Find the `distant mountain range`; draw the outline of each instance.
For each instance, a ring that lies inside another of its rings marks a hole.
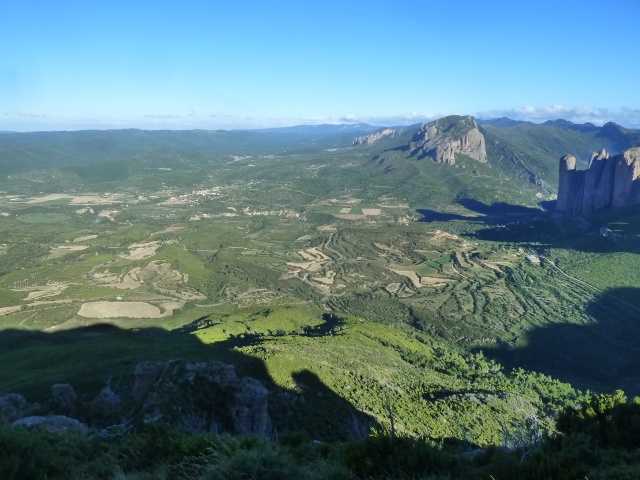
[[[328,124],[302,125],[283,127],[278,127],[261,129],[243,130],[233,130],[241,132],[258,132],[270,134],[291,134],[314,135],[319,135],[326,136],[344,133],[354,134],[372,132],[380,127],[364,123],[358,123],[356,124]]]
[[[124,161],[137,155],[161,152],[183,154],[187,152],[217,156],[242,155],[273,155],[310,151],[318,152],[333,148],[350,148],[357,137],[365,145],[352,147],[372,149],[369,155],[387,169],[396,167],[414,156],[418,137],[426,135],[426,131],[422,124],[398,127],[381,127],[361,123],[357,124],[341,124],[305,125],[254,130],[219,130],[149,131],[133,129],[18,133],[7,132],[0,135],[0,175],[74,165],[85,165],[108,161]],[[469,121],[474,125],[474,142],[482,142],[482,151],[477,158],[486,158],[488,165],[498,169],[505,178],[542,187],[550,194],[555,193],[558,182],[558,159],[568,153],[575,155],[577,168],[585,168],[592,153],[604,148],[613,155],[640,144],[640,130],[628,129],[611,122],[599,127],[590,123],[577,124],[560,119],[539,124],[505,118],[475,121],[472,117],[449,116],[434,122],[450,132],[470,129],[459,123]],[[429,148],[437,157],[435,145],[422,138],[419,157],[430,156]],[[463,151],[443,153],[446,142],[439,147],[446,164],[455,162],[455,155],[465,155]],[[460,137],[452,140],[463,144],[470,140]]]

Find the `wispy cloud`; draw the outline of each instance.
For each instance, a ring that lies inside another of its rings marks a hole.
[[[554,105],[549,106],[526,106],[518,108],[501,109],[478,112],[476,117],[485,119],[507,117],[517,120],[537,122],[542,122],[548,120],[562,119],[571,121],[575,123],[584,123],[589,122],[598,125],[611,121],[630,128],[640,128],[640,109],[628,107],[623,107],[616,109],[597,107]]]
[[[28,112],[5,112],[5,116],[10,116],[22,118],[33,119],[48,118],[49,116],[45,114],[39,114]]]
[[[162,114],[147,114],[143,117],[149,118],[153,120],[165,120],[178,119],[182,117],[180,115]]]
[[[374,125],[386,126],[403,125],[409,125],[431,121],[446,115],[433,112],[411,112],[394,115],[369,116],[347,115],[337,118],[335,123],[366,123]]]

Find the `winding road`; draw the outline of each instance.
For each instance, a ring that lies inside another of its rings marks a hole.
[[[340,261],[344,259],[343,255],[339,252],[330,247],[330,245],[338,232],[337,230],[333,232],[332,232],[328,239],[325,243],[324,245],[324,249],[335,255],[337,258],[333,260],[335,261]]]

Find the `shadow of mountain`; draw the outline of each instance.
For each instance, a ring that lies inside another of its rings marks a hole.
[[[419,221],[429,223],[466,222],[465,232],[458,235],[479,240],[516,243],[535,251],[547,248],[562,248],[588,252],[606,253],[617,252],[640,253],[640,242],[636,241],[640,233],[640,210],[636,207],[597,211],[589,215],[571,215],[553,211],[554,202],[540,202],[541,209],[526,207],[500,202],[488,205],[474,199],[462,199],[455,202],[467,210],[471,214],[445,213],[424,209],[416,209],[422,217]]]
[[[436,222],[445,222],[453,220],[459,220],[472,222],[487,225],[496,225],[517,217],[530,217],[542,214],[542,210],[535,208],[509,204],[503,202],[499,202],[489,205],[473,199],[466,198],[455,201],[459,205],[476,214],[468,215],[444,213],[432,210],[424,209],[417,209],[417,212],[424,217],[418,221],[427,223]]]
[[[468,198],[464,198],[457,201],[458,204],[469,210],[489,216],[515,216],[539,214],[540,210],[536,208],[514,205],[503,202],[498,202],[488,205],[476,200]]]
[[[544,212],[532,217],[522,217],[508,223],[487,224],[466,236],[477,239],[504,242],[511,242],[524,244],[535,250],[550,247],[567,249],[586,252],[603,253],[621,252],[640,253],[640,243],[636,240],[640,234],[640,211],[636,208],[626,208],[622,209],[599,211],[587,216],[570,215],[557,212]]]
[[[640,298],[640,288],[627,287],[608,290],[595,301],[588,305],[586,313],[595,319],[594,323],[581,325],[573,324],[555,324],[533,329],[526,334],[526,346],[513,348],[482,349],[484,354],[497,360],[507,366],[515,368],[520,367],[549,375],[571,384],[578,388],[605,391],[621,388],[629,395],[640,395],[640,304],[639,300],[633,305],[621,299]]]
[[[470,212],[470,214],[466,215],[455,213],[446,213],[420,208],[416,210],[422,217],[418,222],[431,223],[435,223],[457,221],[468,222],[478,228],[492,229],[496,227],[504,228],[506,226],[516,225],[523,222],[529,222],[536,221],[543,217],[544,212],[538,208],[526,207],[500,202],[489,205],[470,198],[464,198],[456,201],[456,203]]]
[[[292,389],[284,388],[275,383],[262,359],[239,351],[239,347],[253,346],[259,349],[266,338],[258,335],[248,335],[206,345],[196,336],[183,329],[169,331],[159,328],[122,329],[107,323],[90,326],[52,332],[42,332],[12,329],[0,331],[0,393],[22,393],[29,401],[48,402],[51,398],[51,385],[58,383],[71,383],[82,401],[91,401],[109,381],[117,387],[125,402],[131,400],[136,365],[145,361],[165,361],[178,359],[190,362],[218,361],[234,366],[238,377],[251,377],[259,380],[269,391],[269,412],[276,430],[280,432],[295,430],[316,438],[331,439],[344,438],[358,434],[353,425],[377,426],[373,418],[359,411],[327,386],[314,373],[303,368],[292,374],[292,380],[297,386]]]

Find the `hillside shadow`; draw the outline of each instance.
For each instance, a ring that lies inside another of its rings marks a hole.
[[[438,222],[445,222],[453,220],[459,220],[466,221],[483,225],[496,225],[520,217],[528,218],[534,216],[542,214],[544,212],[537,208],[527,207],[500,202],[489,205],[474,199],[464,198],[454,202],[473,214],[468,215],[445,213],[427,209],[417,209],[416,211],[424,217],[418,221],[427,223]]]
[[[490,205],[474,199],[464,198],[454,202],[474,214],[468,215],[443,213],[434,210],[424,209],[416,209],[424,217],[418,221],[428,223],[441,221],[460,220],[475,222],[488,225],[493,225],[501,223],[508,219],[516,217],[528,217],[541,214],[544,212],[537,208],[528,207],[510,204],[503,202],[497,202]]]
[[[206,362],[217,361],[234,366],[238,377],[250,377],[259,380],[269,391],[269,413],[276,431],[281,433],[290,430],[304,433],[313,438],[328,439],[342,439],[359,435],[359,427],[367,430],[377,424],[373,418],[361,412],[325,384],[320,378],[301,363],[300,370],[292,373],[292,388],[284,388],[275,382],[262,359],[242,352],[239,347],[252,347],[259,352],[267,338],[258,335],[238,336],[207,345],[185,328],[169,331],[159,328],[122,329],[110,324],[97,325],[52,332],[44,332],[10,329],[0,331],[0,394],[21,393],[31,402],[51,402],[51,385],[59,383],[71,383],[82,401],[89,403],[108,382],[116,386],[124,402],[132,402],[136,366],[142,362],[180,360],[187,362]]]
[[[496,349],[482,349],[485,355],[493,358],[508,367],[516,368],[520,367],[548,375],[570,383],[576,388],[609,391],[619,388],[623,389],[629,396],[640,395],[640,311],[640,288],[626,287],[608,290],[597,299],[589,304],[585,313],[594,319],[594,323],[581,325],[573,324],[555,324],[533,329],[526,334],[525,346],[512,348],[504,345]]]
[[[468,238],[487,241],[516,243],[535,252],[548,248],[561,248],[589,252],[604,253],[621,252],[640,253],[640,243],[636,240],[640,232],[640,211],[634,207],[598,211],[588,215],[572,215],[554,211],[555,202],[551,201],[539,202],[540,208],[526,207],[500,202],[489,205],[473,199],[462,199],[455,202],[471,213],[467,214],[444,213],[426,209],[416,209],[421,216],[420,222],[431,223],[464,222],[466,231],[458,235]]]

